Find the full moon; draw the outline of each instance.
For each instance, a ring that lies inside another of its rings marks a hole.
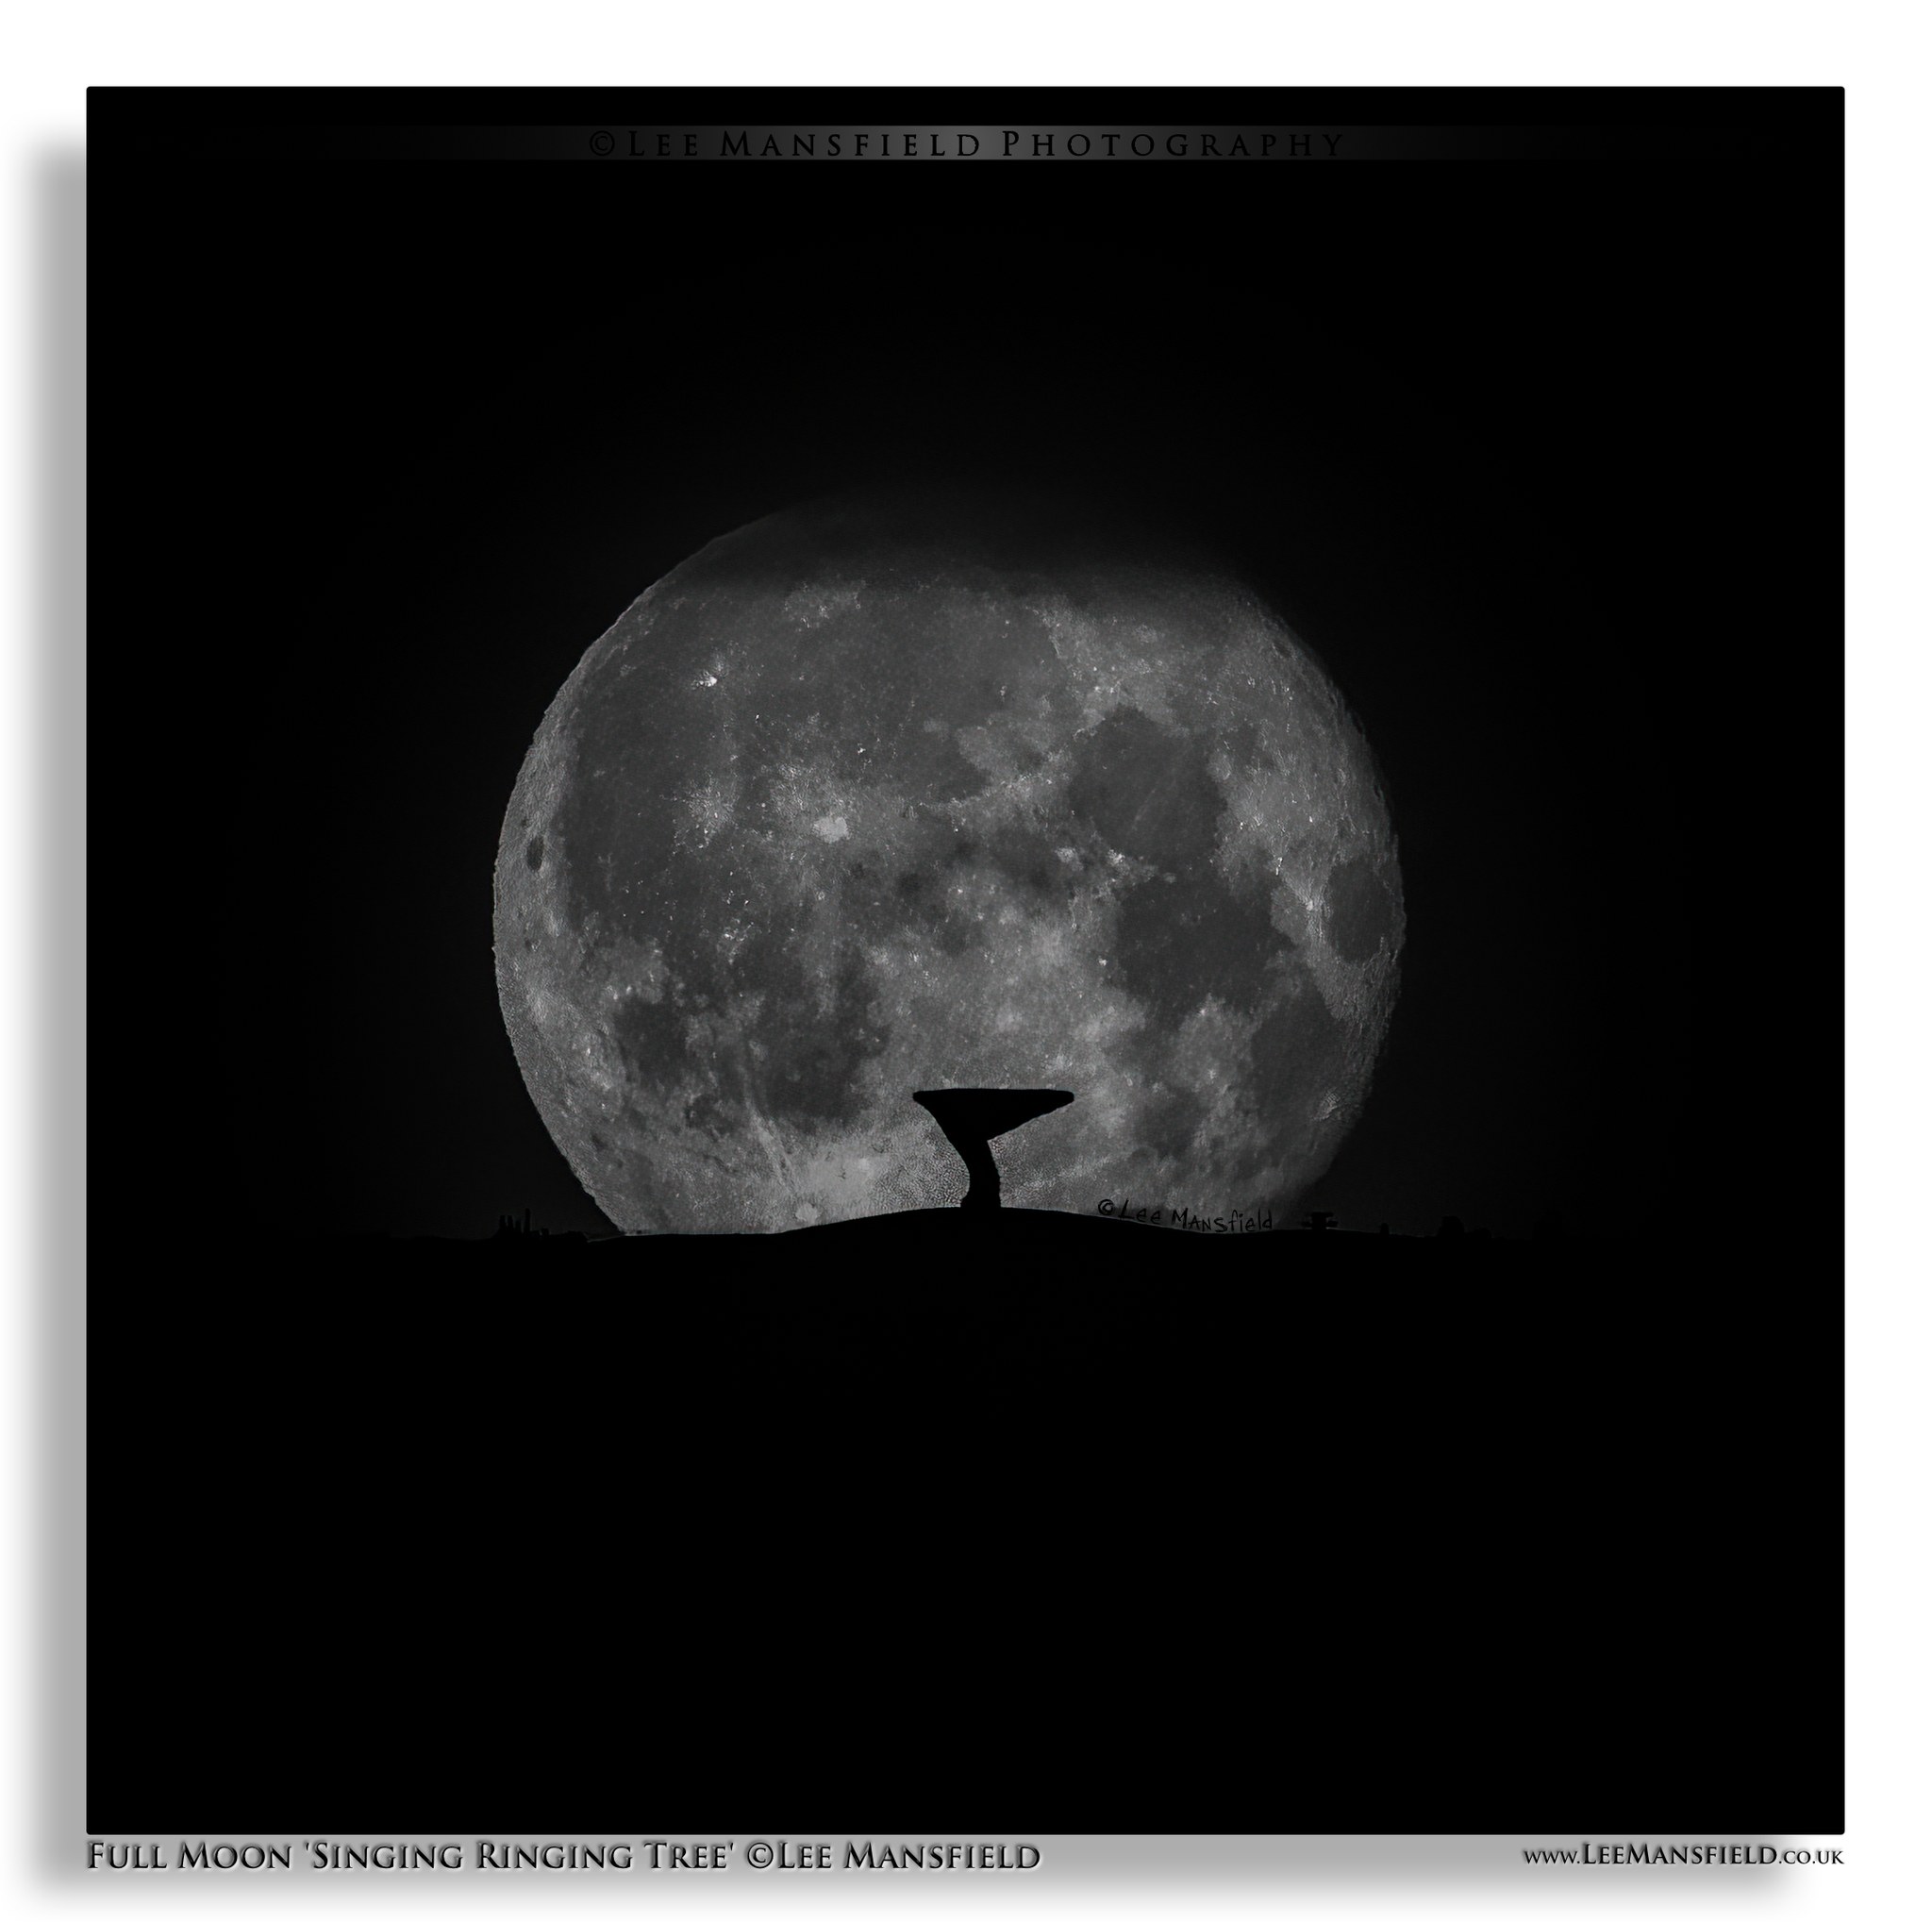
[[[495,872],[495,958],[501,1006],[526,1085],[553,1137],[602,1211],[627,1231],[775,1230],[958,1201],[966,1171],[914,1092],[948,1088],[1064,1089],[1074,1098],[994,1145],[1006,1205],[1092,1213],[1104,1199],[1212,1217],[1286,1208],[1326,1168],[1362,1105],[1396,994],[1404,920],[1394,834],[1370,747],[1324,668],[1274,611],[1230,577],[1114,536],[1048,506],[928,497],[832,502],[776,514],[713,542],[647,590],[591,648],[542,717],[507,811]]]

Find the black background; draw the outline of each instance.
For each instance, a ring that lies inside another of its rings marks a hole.
[[[298,113],[254,145],[203,128],[212,159],[147,159],[115,191],[102,292],[141,323],[114,378],[107,487],[175,582],[129,640],[135,683],[162,661],[170,814],[207,782],[169,855],[205,964],[192,1045],[198,1079],[219,1077],[198,1202],[279,1228],[319,1218],[398,1233],[478,1234],[525,1205],[555,1228],[605,1226],[542,1130],[503,1037],[490,958],[491,872],[503,807],[542,710],[587,646],[645,586],[715,534],[830,487],[962,473],[1107,485],[1210,534],[1330,663],[1386,765],[1410,913],[1403,1000],[1374,1102],[1313,1201],[1352,1221],[1426,1232],[1447,1212],[1519,1234],[1549,1212],[1607,1229],[1755,1220],[1833,1179],[1839,516],[1836,94],[1731,96],[1736,158],[1674,161],[1670,131],[1632,125],[1604,161],[1060,164],[304,163]]]
[[[1367,1114],[1309,1204],[1419,1234],[1451,1212],[1513,1237],[1550,1218],[1657,1251],[1690,1292],[1719,1272],[1822,1371],[1779,1408],[1819,1462],[1836,1460],[1840,1308],[1841,95],[1798,94],[856,98],[195,96],[95,92],[96,582],[101,607],[103,1009],[132,1023],[145,1118],[113,1139],[101,1182],[131,1249],[157,1222],[231,1305],[255,1284],[228,1250],[330,1229],[465,1237],[526,1206],[553,1228],[603,1227],[525,1095],[495,1003],[490,877],[504,805],[542,710],[589,644],[641,590],[715,534],[832,487],[969,475],[1101,489],[1211,542],[1274,601],[1338,678],[1385,765],[1409,918],[1401,1005]],[[791,164],[343,160],[305,121],[428,124],[1590,125],[1595,158],[1337,163]],[[1632,1345],[1673,1341],[1673,1298],[1653,1289]],[[148,1284],[109,1255],[94,1283],[109,1305]],[[96,1333],[97,1379],[132,1359]],[[96,1116],[125,1111],[119,1067]]]

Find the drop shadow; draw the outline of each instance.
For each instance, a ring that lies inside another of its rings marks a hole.
[[[80,148],[52,147],[30,161],[34,517],[27,746],[33,949],[29,961],[31,1049],[30,1426],[38,1449],[30,1512],[37,1569],[29,1608],[33,1644],[33,1811],[28,1860],[37,1880],[75,1881],[82,1874],[86,1764],[86,155]]]

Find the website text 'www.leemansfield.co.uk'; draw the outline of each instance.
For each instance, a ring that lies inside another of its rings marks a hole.
[[[88,1841],[88,1867],[92,1870],[341,1871],[418,1872],[571,1870],[720,1873],[738,1867],[756,1871],[811,1872],[852,1870],[935,1872],[1024,1872],[1039,1868],[1042,1853],[1036,1844],[1008,1842],[824,1842],[755,1838],[748,1841],[673,1842],[663,1839],[594,1843],[528,1842],[338,1842],[323,1839],[272,1845]]]
[[[1603,1843],[1585,1841],[1574,1847],[1524,1847],[1523,1854],[1525,1864],[1553,1865],[1684,1866],[1756,1866],[1788,1864],[1842,1864],[1842,1853],[1839,1847],[1783,1847],[1771,1844],[1720,1843]]]

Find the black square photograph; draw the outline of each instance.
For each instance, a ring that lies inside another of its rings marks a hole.
[[[91,92],[96,1007],[89,1313],[88,1826],[114,1834],[617,1832],[1769,1834],[1842,1830],[1842,93],[1838,90],[103,90]]]

